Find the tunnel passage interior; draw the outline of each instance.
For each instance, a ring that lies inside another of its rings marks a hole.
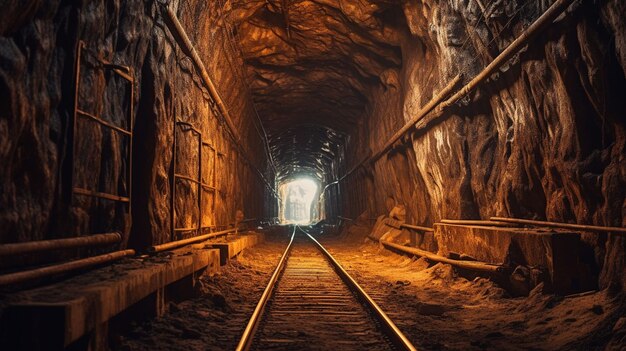
[[[319,221],[319,207],[323,206],[320,202],[319,194],[320,188],[319,182],[311,178],[305,177],[301,177],[285,181],[279,185],[279,192],[280,196],[279,203],[280,208],[279,221],[284,224],[303,224],[305,225]]]
[[[624,296],[626,288],[626,99],[626,4],[620,0],[577,1],[573,0],[486,1],[482,0],[171,0],[52,2],[8,1],[0,14],[0,295],[0,340],[41,350],[47,338],[12,338],[11,328],[29,330],[40,315],[64,319],[45,310],[50,306],[102,311],[83,324],[64,326],[69,332],[52,337],[63,346],[117,339],[117,331],[148,305],[146,315],[164,316],[168,299],[177,303],[200,289],[202,312],[211,318],[227,302],[258,298],[238,291],[265,283],[292,229],[314,234],[353,269],[373,290],[386,292],[386,307],[410,306],[403,322],[430,337],[424,349],[506,348],[508,340],[530,348],[583,348],[589,345],[620,346],[625,343]],[[451,339],[436,330],[453,325],[481,328],[471,309],[489,321],[488,332],[469,339]],[[210,339],[211,332],[184,329],[179,335]],[[91,291],[81,285],[102,292],[86,299],[83,307],[73,305]],[[238,274],[248,269],[259,272],[259,281]],[[529,322],[498,319],[494,315],[527,317]],[[414,321],[424,315],[433,320],[430,328]],[[220,266],[228,279],[212,279]],[[105,296],[125,296],[113,304]],[[543,313],[557,322],[540,321]],[[564,317],[570,307],[577,316]],[[567,332],[581,329],[580,337]]]

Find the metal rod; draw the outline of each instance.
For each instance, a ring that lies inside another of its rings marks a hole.
[[[194,127],[194,125],[188,122],[177,120],[176,119],[175,124],[178,125],[184,126],[188,129],[180,129],[184,132],[191,131],[196,134],[201,134],[201,133],[198,129]]]
[[[38,252],[42,252],[80,247],[101,246],[118,243],[120,242],[122,238],[120,233],[114,232],[116,233],[106,233],[80,237],[34,241],[19,243],[0,244],[0,256],[4,256],[17,255]]]
[[[401,137],[414,127],[416,123],[431,111],[439,104],[442,102],[445,97],[449,95],[452,91],[462,80],[462,75],[457,75],[425,105],[420,109],[416,115],[401,128],[386,142],[382,148],[371,157],[371,161],[375,161],[385,153],[390,150],[394,143],[398,141]]]
[[[416,349],[412,344],[387,315],[382,309],[348,273],[339,263],[315,238],[305,231],[298,227],[314,242],[335,268],[335,270],[346,283],[354,290],[355,290],[365,303],[374,313],[377,318],[381,323],[382,327],[387,330],[388,335],[396,345],[405,350],[416,351]]]
[[[168,6],[164,4],[166,23],[169,28],[177,39],[177,41],[190,56],[209,92],[225,122],[234,140],[236,146],[240,151],[250,166],[255,170],[259,177],[263,180],[267,187],[271,189],[278,198],[279,195],[269,181],[265,177],[258,167],[253,164],[241,142],[241,138],[238,133],[236,128],[232,121],[227,107],[221,98],[200,57],[182,25],[173,10]]]
[[[235,228],[225,230],[221,231],[207,234],[198,236],[192,238],[175,241],[170,242],[165,244],[157,245],[153,246],[148,249],[149,252],[160,252],[165,251],[184,246],[190,244],[195,243],[219,236],[222,236],[230,233],[235,232]],[[197,230],[197,228],[194,228],[190,230]]]
[[[170,205],[171,209],[170,216],[171,226],[170,241],[174,241],[176,238],[176,208],[175,204],[176,188],[176,178],[177,149],[177,145],[176,130],[177,123],[178,122],[174,121],[173,132],[172,151],[173,149],[172,158],[172,175],[173,173],[171,184],[171,194]]]
[[[432,122],[439,118],[443,113],[444,109],[455,103],[488,78],[498,69],[512,58],[515,53],[529,42],[531,38],[546,27],[553,21],[570,5],[577,0],[557,0],[528,28],[508,46],[486,67],[467,84],[445,101],[439,101],[448,94],[443,94],[445,90],[453,88],[460,79],[459,75],[451,80],[444,90],[423,107],[418,114],[411,121],[416,120],[410,126],[408,123],[397,132],[393,136],[380,151],[376,152],[372,157],[366,157],[343,176],[338,179],[343,180],[370,160],[374,162],[387,152],[395,142],[403,135],[414,127],[419,131],[425,130],[432,127]],[[428,118],[425,117],[436,107],[436,112]]]
[[[445,219],[441,219],[440,223],[448,224],[463,225],[469,225],[488,226],[511,227],[513,223],[500,222],[496,221],[486,220],[463,220]]]
[[[338,219],[341,219],[347,221],[354,221],[353,219],[341,216],[337,216]]]
[[[70,181],[72,193],[87,196],[102,198],[110,200],[128,203],[125,213],[128,219],[131,217],[132,205],[132,151],[133,144],[134,113],[134,80],[130,67],[110,64],[98,58],[95,58],[104,63],[104,67],[111,70],[116,74],[127,80],[130,84],[129,110],[128,113],[128,130],[117,126],[95,115],[79,109],[80,73],[81,73],[80,66],[82,58],[82,54],[85,45],[83,41],[79,41],[77,45],[75,67],[75,84],[72,128],[71,137],[72,141],[71,173]],[[77,123],[78,117],[87,118],[105,127],[121,133],[129,138],[128,150],[126,155],[128,162],[125,176],[128,189],[127,196],[122,196],[101,192],[88,190],[80,187],[75,187],[76,155]]]
[[[98,123],[101,125],[111,129],[119,132],[127,136],[132,136],[132,132],[129,131],[120,127],[114,125],[104,120],[99,117],[84,111],[80,109],[77,109],[76,111],[78,115],[89,119]]]
[[[468,83],[438,107],[438,111],[428,120],[424,119],[420,121],[420,125],[415,127],[419,130],[423,130],[432,127],[431,123],[440,117],[443,113],[443,109],[455,103],[474,89],[493,74],[504,64],[510,60],[518,50],[527,45],[531,38],[533,37],[550,24],[576,0],[557,0],[529,27],[525,30],[479,73]]]
[[[202,175],[202,133],[198,131],[198,170],[197,187],[198,199],[197,197],[198,207],[198,222],[197,227],[199,235],[201,233],[202,225],[202,219],[203,215],[202,210],[202,194],[203,190]]]
[[[490,217],[491,220],[496,221],[520,224],[554,227],[568,229],[595,231],[617,233],[622,234],[626,234],[626,228],[622,227],[597,226],[595,225],[571,224],[567,223],[532,220],[520,219],[516,218],[496,217]]]
[[[70,182],[72,188],[75,182],[76,158],[76,133],[78,113],[78,106],[80,82],[80,68],[82,51],[84,44],[83,40],[79,40],[76,47],[76,55],[74,71],[75,71],[74,82],[74,99],[72,120],[71,141],[71,167]],[[73,197],[73,190],[71,187],[70,199],[70,203],[72,203]]]
[[[85,188],[74,187],[72,191],[76,194],[87,196],[102,198],[114,201],[125,202],[129,203],[131,198],[122,196],[111,194],[83,189]]]
[[[373,154],[366,156],[346,173],[340,180],[344,179],[350,175],[360,167],[369,162],[375,162],[383,155],[390,150],[394,143],[398,141],[401,137],[414,127],[416,123],[443,101],[444,98],[449,95],[454,87],[461,81],[462,77],[461,75],[457,75],[440,91],[436,95],[432,97],[430,101],[420,109],[416,115],[402,127],[391,137],[387,141],[380,150]]]
[[[217,151],[217,147],[213,149],[213,170],[211,182],[214,190],[217,190],[217,157],[218,159]],[[212,213],[215,213],[216,206],[217,200],[217,191],[214,191],[212,197],[213,201],[212,202]]]
[[[128,196],[129,200],[128,209],[127,213],[130,220],[132,220],[132,188],[133,166],[133,144],[134,134],[133,136],[134,128],[134,97],[135,99],[134,92],[135,83],[133,77],[130,75],[132,71],[128,68],[129,75],[127,78],[130,83],[130,95],[129,118],[129,131],[130,131],[128,155],[128,168],[127,176]],[[124,77],[124,75],[120,73],[116,68],[116,72]]]
[[[296,227],[295,225],[290,240],[273,273],[258,303],[257,304],[249,321],[236,348],[236,351],[244,351],[249,350],[253,340],[253,337],[262,317],[266,305],[270,298],[280,274],[283,270],[291,249],[295,235]]]
[[[28,281],[48,277],[53,275],[65,273],[101,264],[107,263],[126,257],[131,256],[135,254],[135,250],[129,249],[128,250],[116,251],[111,253],[72,261],[21,272],[0,275],[0,286],[22,283]]]
[[[216,188],[212,186],[205,183],[202,183],[201,186],[208,191],[213,192],[215,192]]]
[[[207,146],[208,147],[212,150],[215,150],[214,146],[208,142],[204,141],[202,142],[203,144],[203,146]]]
[[[450,259],[427,251],[412,247],[408,247],[387,241],[382,240],[378,240],[370,236],[369,239],[380,242],[384,246],[390,248],[412,255],[422,257],[434,262],[438,262],[452,265],[461,268],[476,271],[495,273],[502,273],[506,271],[507,267],[500,265],[486,263],[477,261],[457,260]]]
[[[119,70],[119,66],[115,67],[110,67],[112,71],[114,71],[116,74],[130,82],[132,84],[134,84],[134,78],[129,74],[128,74],[120,69]],[[125,66],[124,67],[130,72],[130,68]]]

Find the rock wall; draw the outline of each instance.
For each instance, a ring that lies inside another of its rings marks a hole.
[[[44,1],[5,1],[0,18],[0,199],[0,243],[75,236],[121,229],[130,247],[142,248],[192,234],[172,235],[172,204],[175,210],[175,227],[196,227],[201,219],[202,226],[223,226],[234,221],[236,209],[243,210],[247,218],[263,216],[265,187],[251,163],[270,179],[264,145],[258,131],[245,84],[237,70],[241,65],[240,56],[235,54],[220,14],[221,9],[216,2],[190,1],[170,3],[195,46],[228,109],[251,161],[247,161],[231,139],[193,60],[166,23],[161,1]],[[85,117],[76,118],[76,133],[73,134],[76,50],[79,40],[84,42],[77,107],[124,129],[131,128],[127,114],[132,109],[133,145],[123,133],[112,131]],[[198,136],[183,125],[174,126],[176,120],[188,123],[202,133],[202,181],[216,190],[202,190],[202,214],[198,213],[198,186],[184,178],[176,182],[175,199],[172,203],[173,172],[196,179],[200,170]],[[72,186],[132,198],[132,208],[123,203],[72,193]],[[134,81],[132,98],[130,84],[114,72],[126,65]],[[132,154],[132,182],[127,181],[131,169],[128,154]]]
[[[487,218],[493,215],[615,226],[626,226],[626,134],[626,105],[622,96],[626,90],[625,25],[626,6],[621,1],[578,2],[540,35],[532,40],[513,61],[449,112],[449,118],[420,135],[413,135],[404,145],[380,159],[374,166],[353,176],[344,186],[358,193],[365,178],[370,184],[369,200],[358,202],[343,199],[343,212],[356,216],[365,211],[374,214],[389,212],[384,202],[390,198],[406,206],[408,223],[430,224],[443,218]],[[378,150],[385,141],[456,74],[462,73],[464,82],[468,81],[542,13],[550,2],[495,2],[484,9],[481,1],[427,1],[407,0],[401,4],[407,28],[401,32],[403,66],[386,76],[396,75],[398,83],[377,85],[371,89],[365,124],[359,133],[368,137],[353,138],[348,153],[353,164],[373,150]],[[626,287],[624,276],[626,243],[623,238],[609,234],[585,237],[596,247],[596,258],[603,267],[602,286],[621,281]]]

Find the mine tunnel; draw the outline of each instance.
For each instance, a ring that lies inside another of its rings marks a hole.
[[[141,0],[65,1],[11,0],[0,2],[0,350],[625,350],[626,343],[626,3],[622,0]]]

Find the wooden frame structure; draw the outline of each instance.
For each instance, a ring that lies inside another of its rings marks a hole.
[[[86,50],[84,41],[79,41],[77,45],[75,67],[74,71],[75,75],[75,84],[73,114],[72,139],[72,149],[71,180],[72,200],[75,195],[94,197],[127,204],[127,210],[125,214],[131,216],[132,194],[132,155],[134,118],[133,114],[134,110],[134,86],[135,82],[131,70],[128,66],[116,65],[97,57],[96,60],[100,63],[103,70],[107,70],[122,78],[130,84],[129,99],[129,106],[127,120],[128,130],[116,125],[95,114],[83,110],[79,107],[81,74],[81,67],[83,52]],[[77,160],[76,156],[77,146],[76,141],[79,130],[76,124],[80,118],[95,123],[100,126],[120,134],[129,140],[127,151],[125,157],[127,166],[125,176],[128,191],[126,195],[115,194],[97,191],[76,186],[75,181],[75,176],[77,168]]]
[[[171,194],[171,234],[172,240],[179,240],[179,234],[186,232],[194,232],[198,235],[202,235],[205,229],[212,229],[217,227],[216,225],[204,226],[202,224],[203,213],[202,198],[203,192],[207,191],[212,193],[213,201],[213,209],[215,208],[217,185],[217,157],[220,154],[215,147],[203,139],[201,131],[194,127],[191,123],[180,121],[175,121],[174,125],[173,158],[171,185],[172,189]],[[176,212],[175,208],[176,194],[176,185],[178,180],[183,180],[197,185],[197,198],[198,220],[196,227],[176,227]],[[197,136],[198,164],[198,171],[197,178],[178,173],[176,168],[177,160],[177,139],[176,137],[177,127],[183,132],[189,132]],[[205,182],[203,178],[203,157],[205,148],[208,148],[213,155],[213,176],[209,183]]]

